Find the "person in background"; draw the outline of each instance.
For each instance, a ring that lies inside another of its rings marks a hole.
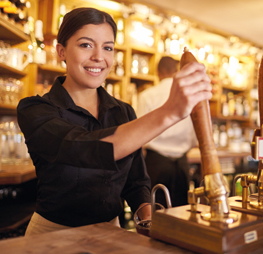
[[[29,153],[34,164],[38,180],[36,210],[31,219],[26,232],[26,236],[43,233],[70,227],[75,227],[103,222],[108,222],[118,225],[118,216],[123,210],[123,199],[127,201],[133,212],[144,205],[139,217],[146,220],[151,215],[150,206],[144,206],[151,202],[150,195],[150,180],[146,170],[141,148],[145,144],[165,130],[187,116],[198,102],[211,97],[211,89],[210,80],[206,74],[204,65],[197,63],[190,63],[174,76],[170,97],[163,105],[146,115],[137,119],[133,107],[109,95],[102,85],[111,69],[114,59],[114,47],[116,36],[116,25],[110,14],[91,8],[76,8],[65,15],[57,36],[58,43],[56,47],[60,60],[65,62],[67,75],[59,77],[55,80],[51,90],[43,96],[34,96],[22,99],[17,107],[17,115],[19,126],[24,134]]]
[[[146,150],[145,156],[145,160],[148,173],[151,179],[151,185],[152,189],[158,183],[164,184],[169,190],[171,198],[172,206],[178,206],[187,204],[187,194],[189,187],[189,166],[186,155],[189,150],[197,145],[197,140],[193,126],[192,121],[190,116],[187,116],[181,121],[171,127],[154,139],[149,142],[144,146]],[[137,113],[138,117],[142,116],[159,107],[168,99],[173,81],[173,77],[178,69],[178,62],[171,57],[167,56],[161,58],[158,64],[157,68],[159,80],[159,84],[145,90],[140,93],[138,98]],[[156,202],[166,206],[166,202],[164,194],[162,191],[157,191],[156,196]]]

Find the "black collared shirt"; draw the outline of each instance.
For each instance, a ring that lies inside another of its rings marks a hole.
[[[50,91],[42,97],[35,96],[22,99],[18,106],[18,123],[25,137],[28,150],[35,167],[38,180],[38,188],[36,212],[53,222],[68,226],[79,226],[108,221],[119,215],[123,208],[121,198],[125,199],[131,207],[134,212],[142,202],[150,202],[150,181],[147,174],[141,149],[118,161],[114,161],[112,144],[107,142],[99,141],[104,137],[114,134],[117,126],[137,118],[131,106],[110,96],[101,86],[97,89],[100,99],[98,120],[86,110],[76,105],[62,85],[66,77],[58,77]]]

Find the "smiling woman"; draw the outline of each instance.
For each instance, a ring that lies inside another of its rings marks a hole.
[[[67,76],[63,85],[77,105],[82,107],[89,111],[97,118],[98,116],[98,104],[99,106],[98,96],[93,96],[98,92],[94,89],[99,87],[104,81],[108,75],[113,64],[114,54],[114,37],[111,26],[107,23],[95,25],[92,24],[85,25],[74,33],[68,40],[65,47],[59,43],[57,45],[57,51],[61,60],[67,62]]]
[[[114,46],[116,34],[116,25],[109,14],[92,8],[79,8],[73,10],[65,15],[58,34],[57,52],[61,60],[67,62],[67,75],[56,79],[50,91],[42,97],[36,96],[22,99],[18,106],[17,116],[19,125],[25,137],[29,153],[35,166],[38,179],[38,193],[36,210],[29,224],[26,235],[38,234],[65,228],[92,224],[106,221],[118,225],[118,215],[123,211],[122,200],[126,200],[134,213],[141,207],[141,219],[148,219],[151,215],[150,206],[143,205],[150,202],[150,181],[146,171],[145,164],[141,148],[145,144],[165,130],[190,114],[193,107],[200,101],[211,97],[211,91],[210,80],[206,74],[204,65],[197,63],[191,63],[180,70],[174,77],[169,99],[162,106],[142,117],[137,119],[133,107],[109,95],[101,85],[106,78],[112,66],[114,57]]]

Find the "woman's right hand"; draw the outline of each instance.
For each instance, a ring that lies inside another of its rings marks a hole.
[[[206,73],[206,69],[204,65],[200,63],[196,62],[192,62],[187,64],[179,71],[174,75],[173,79],[173,83],[171,89],[169,98],[163,106],[173,121],[177,122],[189,115],[192,111],[195,105],[199,102],[208,99],[212,98],[212,87],[210,84],[210,79]]]

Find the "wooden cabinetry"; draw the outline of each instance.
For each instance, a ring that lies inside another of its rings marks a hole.
[[[15,24],[14,24],[8,20],[6,20],[1,14],[0,17],[0,40],[3,40],[11,44],[12,45],[16,44],[29,40],[29,37]]]
[[[20,27],[5,18],[4,16],[0,15],[0,40],[1,40],[8,44],[13,46],[26,41],[29,40],[29,36],[26,35],[20,28]],[[24,81],[25,77],[26,77],[27,73],[26,71],[21,71],[7,65],[3,62],[1,62],[0,65],[0,77],[9,78],[13,78],[18,79]],[[1,99],[0,106],[0,114],[3,115],[7,114],[8,115],[12,114],[11,115],[15,114],[16,105],[9,105],[3,104],[2,100]]]
[[[211,78],[213,84],[215,88],[214,95],[210,102],[211,113],[212,117],[228,120],[228,119],[240,121],[249,121],[251,112],[250,108],[252,103],[250,94],[250,90],[252,89],[254,84],[254,80],[253,73],[255,69],[254,60],[255,59],[247,57],[243,58],[234,57],[237,62],[237,69],[232,71],[236,74],[230,74],[231,69],[229,66],[228,69],[224,68],[224,64],[230,65],[229,58],[234,56],[229,56],[219,55],[220,59],[217,68],[217,72],[214,78]],[[227,76],[227,72],[229,73]],[[208,69],[209,72],[209,66]]]

